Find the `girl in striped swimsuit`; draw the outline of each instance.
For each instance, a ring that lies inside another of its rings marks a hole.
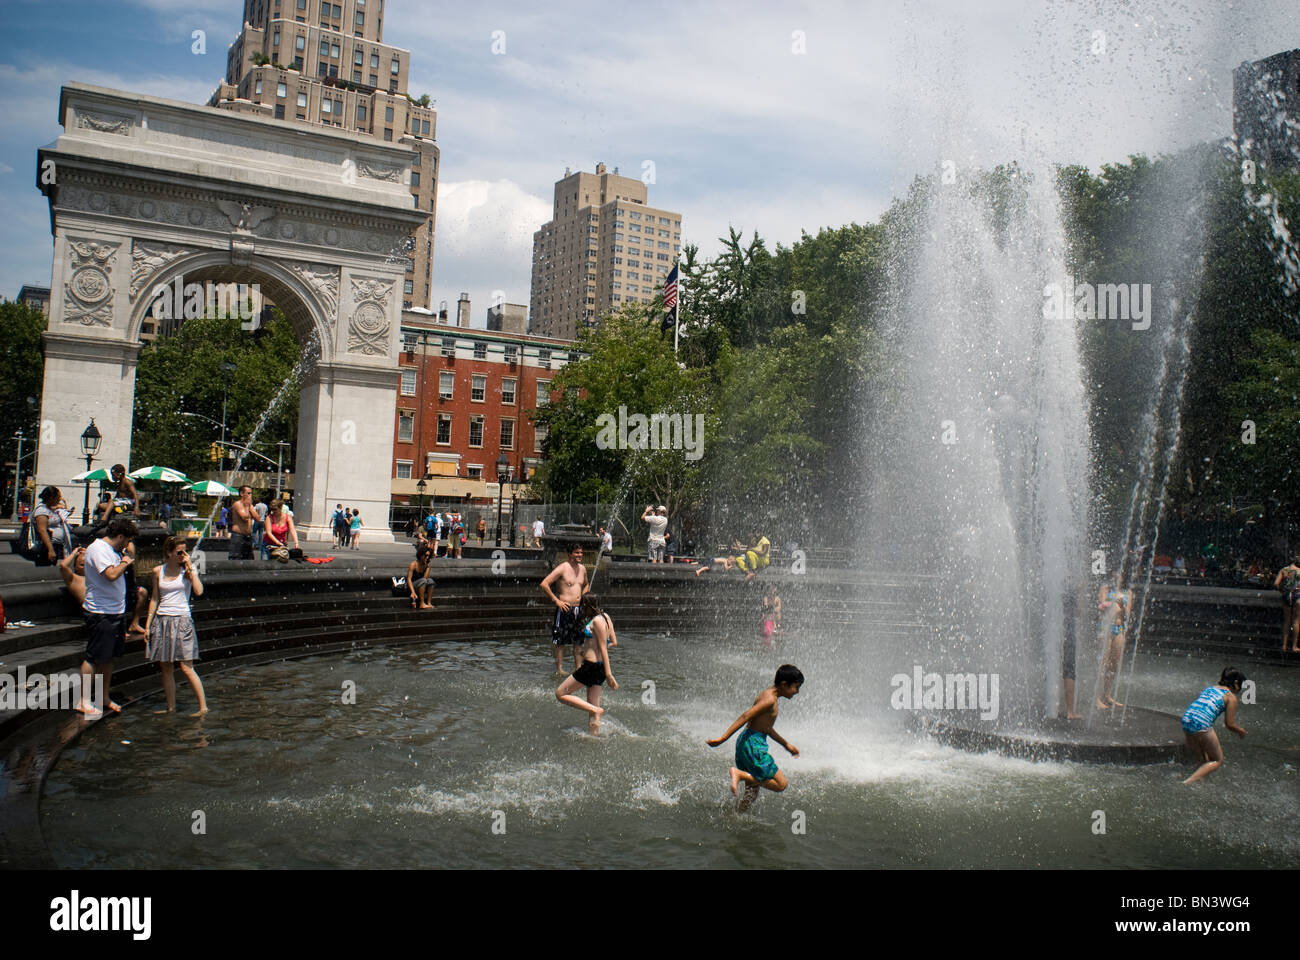
[[[1183,783],[1190,784],[1206,777],[1225,763],[1222,747],[1213,726],[1219,715],[1225,714],[1225,727],[1244,738],[1247,732],[1234,721],[1242,684],[1248,679],[1241,672],[1231,667],[1225,667],[1216,685],[1205,688],[1198,697],[1187,709],[1181,719],[1187,747],[1202,758],[1201,766]]]

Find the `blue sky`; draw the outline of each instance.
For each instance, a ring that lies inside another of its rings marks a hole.
[[[386,0],[384,40],[412,51],[410,92],[436,99],[442,165],[434,266],[434,302],[471,292],[474,326],[482,326],[491,290],[503,289],[509,301],[527,303],[532,233],[549,215],[552,187],[567,166],[590,170],[598,160],[637,176],[647,159],[656,165],[649,202],[683,212],[685,239],[712,254],[729,224],[789,245],[805,230],[875,219],[914,176],[950,159],[960,166],[1017,160],[1032,168],[1052,162],[1100,163],[1174,148],[1231,132],[1231,69],[1241,62],[1300,46],[1300,18],[1294,1],[1174,0],[1131,3],[970,0],[777,3],[628,3],[466,4]],[[7,104],[0,125],[0,295],[13,297],[23,282],[50,282],[50,239],[47,206],[34,185],[35,149],[57,138],[58,86],[72,80],[204,103],[224,73],[225,50],[240,29],[241,0],[132,0],[121,2],[6,0],[10,28],[0,38],[0,77]],[[206,30],[206,56],[191,53],[193,30]],[[492,54],[493,31],[505,33],[505,55]]]

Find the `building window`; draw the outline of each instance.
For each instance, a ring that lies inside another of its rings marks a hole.
[[[277,84],[277,97],[282,98],[287,97],[287,88],[285,83],[281,82]]]
[[[413,461],[403,460],[396,460],[396,479],[410,479],[412,475]]]
[[[409,279],[404,281],[404,294],[413,294],[413,281]]]
[[[385,109],[385,122],[392,123],[394,119],[394,108],[391,106],[387,106]]]
[[[471,401],[475,402],[484,402],[486,393],[486,375],[472,375]]]
[[[538,356],[539,366],[545,369],[550,369],[551,350],[547,349],[539,349]]]
[[[451,433],[452,415],[439,413],[437,429],[436,442],[439,445],[449,445],[451,442]]]
[[[518,349],[516,345],[506,345],[505,350],[505,359],[507,362],[512,364],[517,362],[517,355]]]
[[[394,77],[400,74],[400,63],[399,59],[395,58],[391,61],[391,73]]]
[[[514,438],[515,420],[503,418],[501,421],[500,432],[500,448],[504,450],[514,450]]]
[[[405,333],[403,336],[403,349],[405,352],[412,353],[414,352],[417,344],[417,338],[416,334],[410,333]]]
[[[354,52],[354,58],[353,62],[355,66],[360,67],[364,65],[364,52],[358,47]]]
[[[306,42],[306,37],[302,35],[298,35],[295,39],[295,50],[301,52],[305,52]]]
[[[450,371],[440,371],[439,390],[439,395],[440,399],[449,400],[453,398],[454,390],[454,373]]]
[[[372,53],[370,60],[370,67],[373,69],[377,69],[379,66],[379,57],[378,53]]]
[[[420,173],[416,171],[412,171],[411,176],[411,186],[419,188],[420,183]]]
[[[513,405],[516,401],[516,391],[517,381],[513,378],[503,378],[502,383],[502,390],[501,403]]]
[[[362,104],[358,104],[356,111],[356,119],[358,124],[366,124],[367,112],[366,106]]]
[[[549,429],[547,423],[536,423],[534,430],[534,452],[542,452],[544,443],[548,435]]]
[[[284,119],[285,115],[285,109],[283,104],[276,104],[274,115],[276,119]]]
[[[403,370],[401,373],[401,393],[404,395],[415,395],[416,391],[416,371],[412,370]]]
[[[455,351],[455,339],[451,337],[443,337],[441,345],[441,355],[444,357],[454,357]]]
[[[539,379],[536,384],[537,390],[537,405],[539,408],[549,405],[550,395],[550,387],[551,381]]]
[[[255,94],[259,96],[262,94],[262,81],[259,77],[255,82]]]
[[[414,418],[414,411],[399,410],[398,442],[409,443],[413,441]]]
[[[327,98],[321,100],[321,110],[322,114],[332,114],[332,101]]]
[[[364,13],[358,10],[355,14],[355,25],[359,27],[364,27],[364,22],[365,18]]]
[[[331,6],[329,2],[322,2],[320,5],[320,16],[323,18],[329,18]]]
[[[392,136],[393,132],[392,129],[384,129],[383,139],[386,141],[392,141],[393,137]]]
[[[321,56],[328,56],[330,51],[330,45],[328,39],[322,39],[320,42],[320,47],[319,51]]]
[[[474,359],[478,360],[482,360],[486,359],[487,348],[486,343],[480,342],[474,343]]]
[[[467,465],[467,478],[473,480],[482,480],[482,465],[473,464],[471,465]]]
[[[273,46],[278,46],[280,42],[280,33],[278,29],[273,32]]]
[[[483,447],[483,438],[485,419],[483,415],[473,415],[470,417],[469,430],[469,447]]]

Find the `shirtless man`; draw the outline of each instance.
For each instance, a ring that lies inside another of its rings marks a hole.
[[[781,665],[776,673],[773,685],[759,694],[752,707],[740,716],[721,737],[706,741],[710,747],[720,746],[745,724],[746,730],[737,741],[735,755],[736,765],[730,769],[730,784],[733,795],[737,794],[738,785],[742,780],[746,784],[744,795],[739,801],[738,812],[745,813],[757,797],[760,786],[778,793],[786,789],[788,782],[784,774],[780,772],[767,750],[767,738],[771,737],[795,757],[799,756],[798,749],[781,737],[774,729],[780,697],[791,698],[798,693],[804,680],[802,673],[793,665]]]
[[[563,647],[574,646],[575,670],[580,666],[578,646],[584,639],[581,632],[583,624],[579,623],[578,605],[582,597],[590,588],[585,569],[582,564],[583,551],[581,545],[571,544],[568,549],[568,560],[558,565],[541,581],[541,588],[557,607],[552,634],[557,674],[564,674],[563,659]],[[552,584],[559,580],[559,597],[552,590]]]
[[[251,560],[253,556],[252,552],[254,515],[251,486],[244,485],[239,488],[239,499],[232,505],[230,517],[230,538],[228,550],[228,560]]]
[[[116,490],[112,498],[102,501],[98,508],[101,513],[96,522],[103,525],[115,511],[125,513],[129,507],[134,517],[139,517],[138,497],[133,483],[126,474],[125,465],[115,463],[110,472],[112,480],[116,485]]]

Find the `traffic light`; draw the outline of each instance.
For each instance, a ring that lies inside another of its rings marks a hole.
[[[210,447],[210,454],[209,458],[211,462],[216,462],[220,459],[218,449],[218,444],[214,441]]]

